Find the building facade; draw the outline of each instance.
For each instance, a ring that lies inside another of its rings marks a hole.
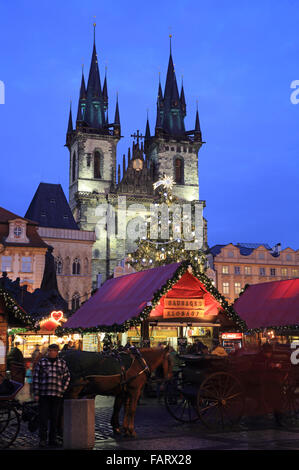
[[[36,192],[26,213],[26,217],[31,217],[39,223],[38,234],[44,242],[53,247],[53,255],[55,260],[57,280],[59,292],[68,304],[68,309],[74,311],[85,301],[90,297],[92,289],[92,268],[91,264],[93,244],[95,240],[95,235],[93,231],[87,231],[79,230],[66,199],[61,185],[54,184],[40,183]]]
[[[186,114],[185,94],[183,84],[179,95],[171,49],[164,92],[163,94],[160,81],[158,87],[157,114],[154,134],[152,136],[148,119],[144,137],[137,131],[133,136],[132,153],[129,147],[127,158],[124,154],[120,165],[117,160],[117,145],[121,137],[121,130],[119,106],[117,97],[113,123],[108,119],[108,96],[106,75],[102,88],[95,42],[94,44],[87,86],[83,73],[82,77],[76,121],[74,127],[72,114],[70,110],[66,139],[66,145],[69,151],[69,203],[76,222],[81,230],[96,231],[97,239],[93,246],[92,261],[93,283],[97,285],[97,276],[100,275],[102,282],[112,275],[115,269],[128,253],[134,251],[134,240],[126,235],[129,229],[137,225],[140,205],[145,209],[145,220],[150,216],[150,206],[155,201],[156,195],[152,185],[165,176],[173,178],[174,184],[173,193],[181,204],[188,203],[198,207],[202,212],[206,202],[199,199],[198,162],[198,152],[203,144],[198,111],[196,112],[194,129],[186,132],[184,121]],[[105,205],[116,212],[114,233],[110,233],[105,223],[98,227],[101,210]],[[207,225],[202,214],[199,223],[203,245],[207,245]],[[123,220],[117,219],[120,200],[125,202],[126,211]],[[125,235],[120,236],[120,230],[125,230]]]
[[[241,244],[216,245],[210,248],[208,256],[209,264],[209,268],[211,272],[209,276],[213,279],[217,288],[226,298],[230,302],[234,302],[246,284],[255,284],[278,280],[290,279],[299,277],[299,250],[294,250],[288,247],[282,250],[279,244],[272,248],[266,244]],[[210,275],[213,271],[214,276]]]
[[[43,277],[45,262],[45,257],[48,247],[47,243],[41,238],[38,232],[38,224],[34,221],[19,216],[3,208],[0,208],[0,263],[2,272],[6,272],[8,277],[14,280],[18,278],[21,286],[27,286],[27,290],[31,292],[40,287]]]

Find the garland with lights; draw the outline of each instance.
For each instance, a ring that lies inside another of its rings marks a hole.
[[[161,298],[177,283],[184,273],[188,270],[189,266],[192,268],[192,274],[201,281],[207,290],[221,306],[220,311],[225,314],[227,318],[235,324],[235,328],[230,327],[230,330],[235,329],[238,331],[243,331],[247,329],[247,325],[238,315],[233,308],[219,292],[214,286],[211,281],[200,269],[197,265],[193,265],[188,261],[184,261],[179,266],[172,277],[158,290],[154,294],[150,305],[147,305],[142,311],[139,316],[126,321],[120,325],[115,323],[115,324],[109,326],[103,325],[98,325],[97,327],[85,328],[68,328],[58,327],[55,331],[56,336],[63,336],[64,334],[81,333],[79,334],[100,332],[109,333],[122,333],[129,330],[131,328],[139,325],[148,318],[150,313],[158,304]]]
[[[23,324],[33,329],[36,329],[35,324],[35,320],[28,314],[23,310],[7,291],[2,288],[0,288],[0,297],[3,301],[5,309],[5,312],[12,315],[16,320],[21,322]]]

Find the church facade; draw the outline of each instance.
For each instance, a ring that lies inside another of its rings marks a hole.
[[[186,104],[183,84],[179,93],[174,67],[171,47],[164,93],[160,81],[158,85],[157,113],[154,133],[151,135],[148,118],[144,136],[137,131],[133,136],[132,151],[129,147],[127,156],[123,155],[122,162],[118,164],[117,153],[117,145],[121,137],[121,128],[119,107],[117,99],[113,122],[108,118],[108,92],[106,75],[102,87],[97,56],[95,40],[87,84],[82,71],[82,76],[76,120],[74,124],[71,109],[70,111],[66,139],[66,145],[69,151],[69,203],[76,222],[81,230],[96,231],[97,239],[93,246],[92,265],[93,285],[106,280],[129,252],[134,251],[135,241],[126,234],[135,230],[137,239],[140,234],[138,230],[140,217],[149,220],[152,205],[158,199],[153,184],[165,177],[171,177],[173,181],[173,194],[180,205],[188,204],[199,209],[201,216],[199,223],[203,248],[207,248],[207,224],[202,214],[206,202],[199,199],[198,152],[203,144],[198,111],[196,111],[194,130],[185,130]],[[103,221],[101,217],[106,206],[108,213],[113,213],[113,232]],[[119,207],[126,207],[125,216],[119,214]]]

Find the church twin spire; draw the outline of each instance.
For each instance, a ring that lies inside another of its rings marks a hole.
[[[170,35],[170,52],[165,86],[164,95],[163,94],[159,73],[159,79],[157,103],[157,109],[155,131],[155,137],[177,138],[179,139],[194,135],[194,140],[197,140],[201,141],[201,135],[198,112],[196,112],[195,126],[194,131],[190,131],[186,132],[185,127],[184,119],[186,116],[186,104],[183,80],[182,82],[180,95],[179,93],[172,54],[171,39]],[[146,140],[150,139],[149,127],[149,123],[147,118],[146,131]]]
[[[93,49],[89,73],[87,85],[86,88],[83,68],[82,70],[82,74],[80,90],[76,123],[76,129],[83,128],[90,132],[94,132],[102,134],[115,135],[120,136],[120,123],[118,97],[117,100],[115,114],[115,122],[109,125],[108,114],[108,97],[107,74],[106,72],[103,87],[101,87],[101,83],[95,39],[95,24],[94,26],[94,38]],[[71,109],[69,119],[67,134],[67,141],[73,129]]]

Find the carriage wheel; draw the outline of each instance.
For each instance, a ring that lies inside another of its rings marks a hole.
[[[202,382],[197,395],[197,409],[200,419],[206,427],[213,429],[228,429],[239,423],[244,411],[245,401],[242,387],[238,379],[234,376],[228,373],[222,372],[217,372],[209,376]]]
[[[281,393],[281,408],[279,418],[280,423],[287,426],[299,426],[299,386],[298,382],[294,380],[293,381],[291,377],[287,377],[282,384]]]
[[[4,408],[0,408],[0,450],[8,447],[14,442],[18,435],[20,427],[20,419],[19,415],[17,411],[14,407],[10,407]]]
[[[165,405],[170,415],[178,421],[186,423],[194,422],[199,419],[196,407],[196,399],[198,386],[185,381],[180,378],[175,378],[167,382],[164,395]]]

